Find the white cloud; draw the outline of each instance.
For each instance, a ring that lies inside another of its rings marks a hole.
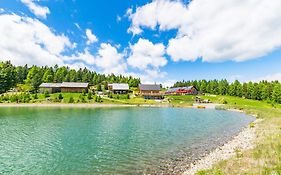
[[[136,44],[130,46],[131,52],[131,54],[127,60],[129,65],[135,68],[137,68],[143,70],[149,68],[147,67],[158,68],[164,66],[167,64],[167,60],[164,56],[165,52],[165,48],[163,44],[162,43],[154,44],[148,40],[140,38]]]
[[[68,61],[81,61],[87,64],[92,65],[95,63],[95,58],[90,52],[88,48],[85,48],[83,52],[79,52],[70,56],[63,56],[63,60],[67,62]]]
[[[31,65],[53,65],[57,64],[61,65],[63,64],[62,55],[66,48],[73,48],[75,44],[72,44],[66,36],[62,35],[58,35],[49,29],[46,25],[35,19],[30,18],[26,17],[22,17],[14,14],[4,14],[0,16],[0,54],[1,52],[0,60],[11,60],[12,63],[18,65],[22,65],[26,64]]]
[[[21,0],[21,2],[25,4],[29,9],[32,13],[38,17],[44,18],[45,19],[47,18],[47,14],[50,14],[50,11],[48,7],[43,7],[33,2],[36,0]]]
[[[94,35],[90,29],[86,29],[86,34],[88,41],[87,40],[87,45],[89,45],[98,41],[98,38]]]
[[[100,46],[100,48],[96,57],[96,65],[103,70],[104,73],[110,73],[121,74],[126,72],[127,66],[125,62],[124,61],[124,55],[119,53],[118,52],[116,48],[111,45],[106,43],[102,43]]]
[[[0,54],[1,52],[0,61],[10,60],[14,65],[36,65],[43,66],[47,65],[52,66],[56,64],[61,66],[66,65],[70,67],[75,68],[91,66],[95,66],[101,69],[105,73],[113,73],[120,74],[125,73],[127,66],[124,59],[124,55],[118,52],[116,47],[111,46],[110,44],[102,43],[99,48],[97,54],[92,54],[87,46],[82,52],[77,52],[69,56],[65,55],[66,49],[74,49],[77,44],[75,43],[71,43],[67,37],[63,35],[57,35],[44,24],[38,20],[27,17],[23,17],[13,14],[4,14],[0,16]]]
[[[281,73],[277,73],[273,74],[267,75],[266,76],[259,78],[255,81],[254,79],[254,82],[258,82],[263,80],[272,81],[276,81],[276,80],[280,82],[281,82]]]
[[[126,72],[122,75],[129,76],[140,78],[142,83],[152,84],[157,83],[163,83],[163,81],[161,80],[165,79],[165,78],[167,74],[166,72],[162,72],[158,69],[149,69],[145,70],[141,72]]]
[[[203,0],[198,0],[192,1],[188,6],[183,4],[182,1],[162,0],[154,0],[154,1],[136,9],[135,13],[131,8],[126,12],[132,22],[131,27],[127,30],[135,34],[141,33],[143,28],[148,28],[155,30],[158,26],[161,31],[174,29],[178,30],[177,36],[169,41],[167,52],[174,61],[185,60],[190,62],[202,57],[203,61],[216,62],[228,60],[243,61],[263,56],[281,47],[281,39],[276,36],[281,36],[281,24],[277,21],[281,21],[281,15],[280,11],[281,5],[281,1],[271,0],[264,1],[262,0],[219,0],[215,1]]]
[[[184,5],[179,1],[157,0],[154,1],[143,6],[137,8],[135,13],[133,13],[132,9],[128,9],[127,11],[127,15],[132,22],[132,24],[129,29],[128,31],[133,33],[134,34],[140,34],[142,31],[141,27],[145,27],[153,29],[155,29],[158,24],[161,31],[162,30],[166,30],[178,28],[186,19],[187,9],[185,5]]]

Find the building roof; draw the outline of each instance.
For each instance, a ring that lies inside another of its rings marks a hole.
[[[154,91],[152,90],[156,91],[160,91],[161,89],[161,88],[159,84],[139,84],[139,89],[142,90],[151,90]]]
[[[191,89],[196,87],[193,86],[190,86],[186,87],[177,87],[168,89],[166,92],[167,93],[171,92],[175,92],[179,90],[193,90]]]
[[[108,86],[112,86],[112,90],[129,90],[129,85],[126,83],[111,83],[113,84],[108,84]]]
[[[61,87],[65,87],[76,88],[87,88],[89,84],[88,83],[84,83],[72,82],[63,82],[61,85]]]
[[[38,87],[43,88],[60,88],[62,83],[43,83]]]

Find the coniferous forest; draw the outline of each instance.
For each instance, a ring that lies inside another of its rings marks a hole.
[[[110,75],[100,74],[94,71],[92,71],[86,68],[77,70],[66,67],[65,66],[59,67],[56,65],[53,67],[47,67],[49,66],[41,67],[36,66],[28,67],[27,65],[23,66],[15,66],[8,62],[0,62],[0,93],[3,93],[12,88],[16,87],[25,91],[36,92],[38,89],[41,83],[45,82],[46,83],[74,82],[86,82],[92,85],[105,85],[108,83],[128,83],[130,87],[137,87],[140,82],[140,79],[131,77],[132,76],[126,77],[121,75],[117,75],[111,74]]]
[[[58,82],[87,82],[93,85],[105,85],[109,83],[128,83],[130,87],[137,87],[140,82],[140,78],[127,77],[120,75],[109,74],[111,75],[100,74],[87,68],[76,70],[64,66],[60,67],[56,66],[52,67],[44,66],[46,67],[31,66],[33,67],[23,66],[15,66],[8,62],[0,62],[0,93],[3,93],[12,88],[16,87],[25,91],[27,90],[33,92],[37,91],[41,83],[45,82],[47,83]],[[237,80],[231,83],[224,79],[220,80],[208,80],[179,81],[174,84],[174,87],[194,86],[202,93],[208,93],[218,95],[225,95],[241,97],[249,99],[268,101],[279,103],[281,103],[281,84],[277,81],[270,82],[265,80],[258,82],[246,82],[242,83]]]
[[[208,93],[218,95],[227,95],[232,96],[243,97],[248,99],[259,100],[281,103],[281,85],[278,81],[274,81],[270,82],[264,80],[259,82],[247,82],[242,83],[237,80],[236,80],[232,83],[229,82],[225,79],[221,80],[212,80],[208,81],[206,80],[202,80],[196,81],[198,80],[190,81],[180,81],[175,83],[173,87],[191,86],[191,85],[195,86],[197,90],[198,90],[202,93]]]

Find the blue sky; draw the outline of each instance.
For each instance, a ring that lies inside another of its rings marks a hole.
[[[220,0],[210,2],[206,0],[182,1],[162,0],[146,1],[148,0],[128,1],[106,0],[90,1],[66,0],[0,0],[0,54],[0,60],[10,60],[15,64],[20,65],[24,64],[51,65],[57,64],[69,66],[76,69],[84,66],[102,73],[112,73],[139,76],[145,82],[155,82],[170,84],[178,80],[201,79],[218,79],[225,78],[231,81],[237,79],[243,81],[267,79],[271,80],[276,79],[281,80],[281,36],[281,15],[279,11],[281,3],[271,0],[261,3],[253,3],[253,1],[247,0],[240,4],[233,0],[228,1]],[[87,36],[86,29],[90,32],[91,36]]]

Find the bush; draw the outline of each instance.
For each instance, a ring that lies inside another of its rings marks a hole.
[[[47,89],[44,93],[44,97],[46,98],[50,97],[49,91]]]
[[[38,99],[38,94],[36,92],[33,96],[33,99]]]
[[[130,99],[130,95],[128,93],[126,97],[128,98],[126,99]]]
[[[110,98],[113,98],[113,96],[111,92],[108,94],[109,99]]]
[[[20,94],[18,101],[21,102],[25,103],[29,103],[31,99],[30,96],[30,94],[28,93],[24,93]]]
[[[68,101],[68,103],[74,103],[74,98],[71,96]]]
[[[86,92],[83,88],[82,93],[84,97],[86,94]]]
[[[10,97],[10,101],[13,102],[18,102],[19,98],[17,95],[13,95],[11,96]]]
[[[103,102],[101,97],[99,96],[95,96],[95,102],[101,103],[102,102]]]
[[[63,95],[61,93],[58,95],[58,99],[61,100],[63,99]]]
[[[92,93],[89,91],[87,96],[88,100],[94,99],[92,97]]]
[[[86,101],[84,96],[82,95],[80,95],[78,100],[80,100],[76,102],[80,102],[81,101],[83,103],[87,102]]]

